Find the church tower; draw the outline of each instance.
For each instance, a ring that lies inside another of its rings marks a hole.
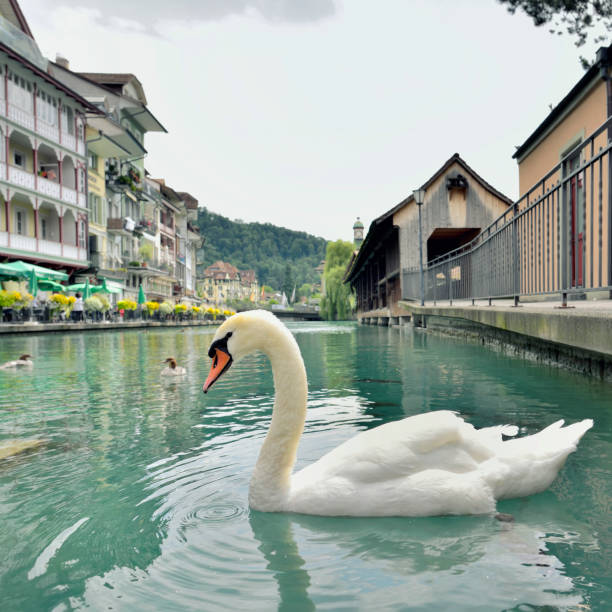
[[[356,249],[359,249],[364,239],[364,226],[359,217],[358,217],[353,226],[354,238],[354,244]]]

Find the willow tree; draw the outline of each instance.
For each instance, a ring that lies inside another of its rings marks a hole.
[[[344,276],[354,248],[352,243],[340,240],[328,243],[326,251],[326,261],[324,271],[325,294],[321,304],[321,316],[328,320],[341,320],[350,319],[354,306],[354,300],[350,286],[343,282]]]

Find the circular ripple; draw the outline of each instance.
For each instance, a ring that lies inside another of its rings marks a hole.
[[[224,522],[237,519],[245,515],[246,513],[246,508],[232,503],[219,503],[197,509],[193,514],[194,518],[197,520],[208,522]]]

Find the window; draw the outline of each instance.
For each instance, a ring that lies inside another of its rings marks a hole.
[[[81,166],[78,170],[78,182],[79,182],[77,190],[82,193],[86,192],[85,191],[85,184],[86,180],[85,169]]]
[[[85,224],[83,220],[78,221],[78,245],[79,247],[84,249],[85,247],[86,237],[86,233]]]
[[[101,197],[90,192],[88,195],[88,200],[89,218],[90,222],[102,224],[106,222],[103,208],[104,201]]]
[[[68,107],[66,107],[66,117],[67,121],[66,124],[67,128],[67,132],[71,135],[74,135],[75,131],[74,116],[72,108]]]
[[[98,167],[98,157],[95,153],[91,152],[89,154],[89,168],[94,169],[92,170],[97,171]]]
[[[15,166],[20,167],[25,169],[25,154],[19,150],[15,149],[13,152],[13,162]]]
[[[26,213],[24,209],[15,208],[15,233],[21,235],[26,235]]]
[[[47,219],[45,218],[41,218],[41,238],[43,239],[47,239]]]
[[[11,72],[7,75],[9,79],[8,88],[9,101],[22,109],[31,113],[33,109],[32,85],[21,77]]]
[[[47,123],[53,126],[56,126],[58,122],[57,107],[57,99],[51,96],[43,91],[39,91],[37,97],[37,117],[43,120]]]

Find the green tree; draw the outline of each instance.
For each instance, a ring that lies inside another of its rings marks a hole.
[[[321,316],[328,320],[344,320],[349,318],[353,309],[352,293],[349,285],[343,282],[344,276],[354,248],[352,243],[340,240],[328,243],[326,253],[326,260],[324,272],[325,294],[321,304]]]
[[[318,275],[315,269],[325,256],[326,241],[322,238],[276,226],[269,223],[248,223],[232,221],[226,217],[212,212],[205,208],[199,208],[198,213],[198,223],[201,233],[206,239],[205,246],[197,253],[198,269],[200,273],[207,267],[219,259],[228,262],[241,270],[250,269],[255,270],[259,283],[282,288],[287,264],[290,266],[293,283],[289,291],[293,290],[294,284],[313,283],[318,282]]]
[[[289,301],[291,298],[292,292],[295,285],[291,266],[288,262],[285,267],[283,275],[283,279],[281,289]]]
[[[533,21],[536,26],[548,25],[550,33],[561,35],[564,31],[575,38],[575,46],[582,46],[586,41],[592,28],[599,27],[609,32],[612,27],[612,2],[608,0],[497,0],[506,7],[512,15],[519,9],[525,12]],[[594,42],[604,42],[607,37],[603,34],[594,38]]]
[[[312,293],[312,284],[308,283],[305,283],[301,285],[302,286],[298,289],[297,293],[299,297],[304,297],[309,298]]]

